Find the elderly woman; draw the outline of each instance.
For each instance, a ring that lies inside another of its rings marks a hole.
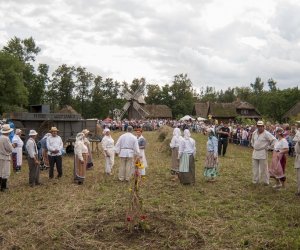
[[[101,142],[103,150],[104,150],[105,162],[105,171],[106,175],[112,175],[112,170],[114,163],[115,152],[114,149],[114,140],[111,136],[110,134],[110,130],[107,128],[106,127],[103,131],[104,136]]]
[[[0,176],[1,192],[5,192],[8,188],[7,187],[7,181],[10,175],[10,165],[11,155],[14,147],[9,138],[9,133],[14,129],[10,128],[9,124],[4,124],[2,127],[1,131],[0,142]]]
[[[21,172],[22,161],[23,157],[23,146],[24,144],[21,138],[20,139],[21,133],[21,129],[16,129],[14,136],[12,140],[12,144],[14,145],[14,149],[12,155],[13,166],[13,170],[18,173],[19,172]]]
[[[86,166],[87,169],[92,169],[93,165],[92,151],[91,148],[90,142],[88,138],[88,135],[90,131],[88,129],[84,129],[82,132],[84,135],[84,142],[88,149],[88,156]]]
[[[207,131],[208,134],[207,149],[205,164],[204,173],[204,177],[205,177],[207,181],[214,181],[218,174],[218,140],[216,136],[213,128],[208,128]]]
[[[181,130],[178,128],[174,128],[173,132],[173,136],[171,140],[170,147],[172,151],[172,157],[171,174],[175,177],[171,180],[175,180],[179,177],[177,177],[179,170],[179,161],[178,152],[180,143],[183,139],[181,135]]]
[[[300,131],[298,130],[295,135],[293,139],[293,142],[295,142],[295,148],[294,146],[295,154],[295,159],[294,166],[297,172],[297,191],[296,195],[300,196]]]
[[[74,181],[78,183],[79,185],[83,184],[84,178],[85,180],[86,170],[86,166],[88,155],[88,149],[84,142],[84,134],[82,133],[78,133],[76,137],[76,139],[74,149]]]
[[[185,185],[188,184],[194,184],[195,182],[195,162],[194,158],[196,153],[196,146],[195,141],[191,136],[190,131],[187,129],[184,130],[184,135],[183,139],[180,143],[178,156],[180,160],[179,167],[179,172],[178,176],[181,183]]]
[[[274,145],[274,147],[271,165],[269,170],[270,176],[270,177],[276,179],[276,184],[272,187],[276,188],[280,188],[285,186],[286,177],[285,175],[286,157],[286,153],[288,153],[289,148],[287,140],[284,137],[284,130],[280,127],[276,129],[276,134],[277,140]]]

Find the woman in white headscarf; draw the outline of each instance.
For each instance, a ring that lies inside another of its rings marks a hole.
[[[21,138],[20,139],[21,133],[21,129],[16,129],[14,136],[12,140],[12,145],[13,143],[14,147],[12,155],[13,164],[13,168],[15,172],[21,172],[22,161],[23,153],[23,146],[24,144]]]
[[[171,180],[175,180],[179,177],[177,177],[179,170],[179,159],[178,155],[179,147],[181,140],[183,140],[182,135],[181,137],[181,132],[180,128],[174,128],[173,132],[173,136],[170,143],[170,147],[172,151],[172,157],[171,174],[175,177]]]
[[[107,175],[111,175],[112,174],[112,170],[114,163],[115,152],[114,149],[114,140],[111,136],[110,134],[110,130],[107,128],[105,128],[103,132],[104,136],[101,142],[104,151],[105,159],[105,172]]]
[[[297,191],[296,195],[300,196],[300,132],[299,129],[296,133],[296,134],[293,139],[293,142],[295,142],[295,159],[294,166],[297,172]]]
[[[179,148],[179,157],[180,161],[179,168],[179,172],[178,176],[181,183],[186,185],[187,184],[194,184],[195,182],[195,162],[194,158],[196,153],[196,147],[195,140],[189,136],[191,136],[189,129],[185,129],[184,131],[184,135],[183,139],[180,143]]]
[[[207,149],[205,164],[204,173],[204,177],[205,177],[207,181],[214,181],[218,174],[218,140],[216,136],[213,128],[208,128],[207,131],[208,134]]]
[[[74,149],[74,181],[78,183],[80,185],[81,183],[82,185],[86,175],[86,167],[88,155],[88,148],[84,142],[84,137],[85,137],[84,133],[78,133],[76,137],[76,139]]]

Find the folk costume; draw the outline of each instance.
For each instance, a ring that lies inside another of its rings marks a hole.
[[[112,138],[110,134],[110,131],[107,127],[103,132],[104,136],[101,142],[104,153],[105,159],[105,172],[107,175],[111,175],[112,173],[112,169],[114,165],[114,159],[115,155],[114,146],[114,139]]]
[[[267,155],[268,157],[267,151],[269,147],[273,147],[276,141],[276,138],[270,133],[264,129],[264,124],[262,121],[258,121],[256,126],[260,126],[261,131],[259,132],[257,128],[257,130],[253,132],[253,134],[251,138],[251,144],[253,148],[252,159],[253,174],[253,178],[252,180],[253,184],[258,184],[260,181],[267,185],[269,184],[269,177],[268,168]]]
[[[29,134],[29,138],[26,144],[26,149],[28,154],[27,161],[28,159],[29,173],[29,184],[32,188],[33,187],[36,185],[40,185],[39,179],[40,173],[40,171],[38,159],[38,151],[37,146],[35,141],[35,137],[37,134],[38,133],[34,130],[30,130]]]
[[[0,176],[1,190],[2,192],[6,191],[7,187],[7,181],[10,175],[10,165],[11,155],[13,151],[13,146],[9,138],[9,133],[14,129],[10,129],[9,124],[4,124],[2,127],[1,131],[0,142]]]
[[[145,175],[146,175],[147,162],[146,156],[145,154],[146,142],[145,138],[141,135],[139,136],[137,136],[138,143],[139,147],[139,152],[140,150],[139,156],[140,160],[144,167],[145,168],[139,169],[140,175],[144,176]]]
[[[13,170],[16,172],[20,172],[21,170],[22,163],[23,157],[23,147],[24,143],[20,137],[21,131],[20,129],[16,129],[16,132],[13,138],[12,139],[12,144],[16,145],[15,146],[12,153],[13,166]]]
[[[279,188],[283,186],[286,179],[285,173],[286,161],[286,155],[285,155],[288,151],[289,146],[287,141],[283,136],[284,129],[280,128],[276,130],[276,134],[278,135],[278,140],[275,141],[274,147],[271,164],[270,163],[269,173],[271,178],[275,178],[278,184],[272,187]]]
[[[215,137],[214,129],[210,129],[207,131],[208,133],[207,150],[205,164],[204,172],[204,176],[208,181],[213,180],[217,177],[218,173],[218,140],[216,136]]]
[[[180,144],[179,149],[179,157],[180,161],[179,168],[179,172],[178,176],[181,184],[194,184],[195,182],[195,162],[194,158],[196,153],[196,147],[195,140],[189,136],[191,136],[189,129],[185,129],[184,132],[184,137]]]
[[[183,139],[182,135],[181,137],[181,132],[180,128],[174,128],[173,132],[173,136],[170,143],[170,147],[172,151],[172,157],[171,170],[171,174],[176,176],[178,174],[179,170],[179,159],[178,155],[179,147],[180,144]]]
[[[293,142],[295,142],[295,157],[294,168],[296,169],[297,179],[297,192],[296,194],[300,196],[300,132],[299,129],[293,139]]]
[[[119,177],[118,175],[118,177],[120,181],[125,181],[123,180],[129,181],[131,177],[134,172],[134,157],[138,157],[140,152],[138,144],[138,142],[135,136],[131,133],[133,129],[131,125],[127,127],[127,132],[119,137],[115,146],[115,152],[119,155],[120,159]]]
[[[76,184],[83,184],[86,174],[86,165],[88,157],[88,149],[85,143],[84,142],[84,134],[82,133],[78,133],[76,137],[76,140],[74,148],[74,181],[78,183]]]

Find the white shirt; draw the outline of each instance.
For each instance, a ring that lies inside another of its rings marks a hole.
[[[277,140],[274,145],[274,150],[276,151],[284,149],[289,148],[289,146],[287,140],[284,138],[280,139],[282,140]]]
[[[110,136],[104,136],[101,142],[103,150],[106,150],[114,148],[114,141],[112,137]]]
[[[21,139],[19,135],[15,134],[12,140],[12,144],[17,144],[17,146],[18,147],[14,148],[13,153],[17,153],[17,149],[18,150],[17,148],[21,148],[23,147],[24,143]]]
[[[253,151],[252,158],[255,159],[267,159],[267,149],[270,145],[272,147],[275,143],[276,142],[276,138],[269,132],[265,130],[260,135],[257,130],[255,132],[254,130],[251,140],[251,144],[254,150]]]
[[[87,154],[88,152],[88,148],[83,141],[79,141],[75,143],[74,152],[75,155],[82,161],[83,161],[83,158],[82,154],[85,153]]]
[[[136,138],[132,133],[128,132],[120,136],[115,146],[115,150],[118,155],[119,153],[119,157],[132,157],[135,155],[139,155],[140,153],[140,152],[137,139]]]
[[[29,138],[26,144],[26,149],[28,154],[30,158],[35,158],[35,157],[37,154],[38,153],[36,143],[34,139],[33,138]]]
[[[53,156],[58,156],[62,154],[61,151],[63,148],[63,143],[61,137],[57,135],[55,137],[51,135],[47,138],[47,141],[48,155]],[[52,151],[56,151],[54,150],[58,150],[58,153],[52,153]]]
[[[179,157],[184,153],[191,154],[195,155],[196,151],[195,140],[192,138],[187,138],[189,139],[183,138],[183,140],[181,140],[179,147]]]

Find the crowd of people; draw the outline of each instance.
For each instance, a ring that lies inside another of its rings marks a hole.
[[[298,189],[296,194],[300,195],[300,128],[277,124],[273,125],[259,121],[253,126],[242,126],[228,122],[224,122],[220,124],[189,121],[149,120],[145,121],[124,121],[118,128],[124,132],[118,139],[116,143],[111,135],[111,131],[117,128],[113,122],[109,124],[103,124],[103,137],[101,143],[105,160],[105,175],[112,175],[116,154],[120,159],[118,177],[119,181],[129,181],[133,174],[136,161],[140,162],[143,166],[139,171],[140,176],[145,176],[147,167],[146,150],[147,141],[142,135],[145,125],[151,125],[151,130],[166,125],[173,127],[173,134],[170,144],[172,155],[170,160],[172,179],[186,185],[195,183],[195,165],[196,143],[191,136],[191,132],[200,132],[207,135],[206,155],[203,174],[207,181],[214,182],[219,174],[219,157],[225,157],[228,143],[240,144],[244,146],[249,146],[253,147],[252,160],[253,175],[252,179],[253,185],[262,182],[265,186],[270,184],[270,178],[274,178],[276,182],[274,188],[284,188],[286,179],[285,172],[287,154],[295,155],[295,167],[297,171]],[[62,156],[64,152],[64,145],[56,127],[52,127],[49,132],[44,135],[37,145],[36,138],[38,133],[34,130],[30,130],[25,146],[26,150],[29,170],[29,185],[33,187],[41,184],[39,180],[41,159],[49,172],[49,179],[53,179],[55,167],[57,172],[57,180],[63,176]],[[7,181],[10,175],[10,166],[12,160],[13,170],[17,173],[21,171],[23,162],[23,143],[21,136],[22,130],[13,128],[8,124],[4,124],[1,129],[0,144],[0,181],[1,191],[7,191]],[[80,185],[84,183],[87,170],[93,168],[93,162],[91,146],[88,137],[89,131],[85,129],[77,134],[74,149],[74,182]],[[268,164],[268,150],[273,150],[272,161]]]

